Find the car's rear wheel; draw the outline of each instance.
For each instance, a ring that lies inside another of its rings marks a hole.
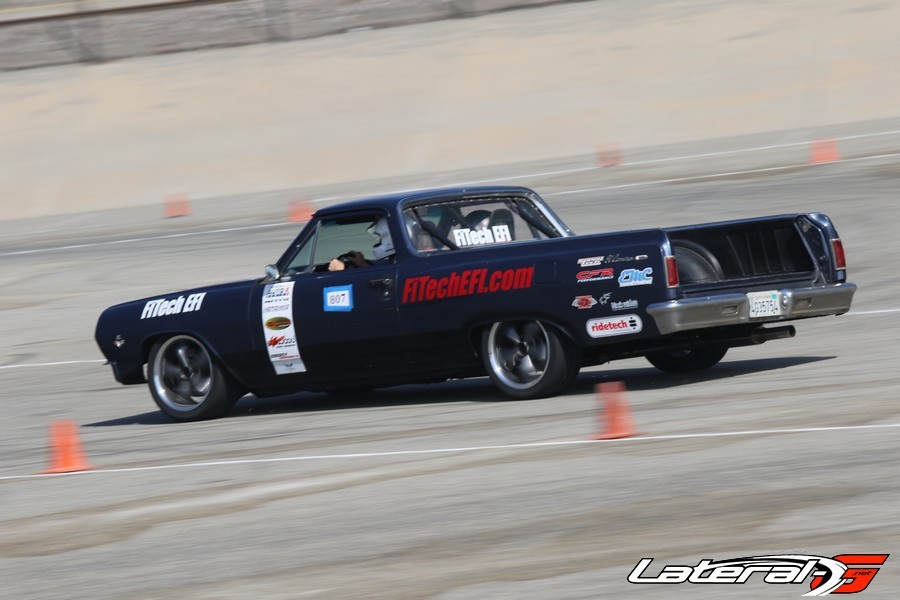
[[[579,365],[574,347],[568,340],[551,327],[546,326],[539,321],[502,321],[491,324],[482,334],[482,358],[487,372],[495,386],[507,395],[520,399],[538,398],[558,394],[573,380],[578,371]]]
[[[240,389],[227,371],[219,365],[200,341],[188,335],[176,335],[156,344],[150,352],[148,363],[148,380],[151,393],[158,407],[171,418],[180,421],[195,421],[220,417],[232,408],[241,395]]]
[[[710,368],[722,360],[728,350],[727,346],[714,345],[693,349],[652,353],[646,356],[647,360],[658,369],[670,373],[681,373],[698,371]]]

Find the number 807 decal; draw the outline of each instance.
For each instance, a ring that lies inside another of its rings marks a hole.
[[[327,287],[323,289],[323,310],[327,312],[348,312],[353,310],[353,298],[352,285],[347,285]]]

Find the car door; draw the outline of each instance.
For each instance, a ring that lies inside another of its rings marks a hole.
[[[373,254],[372,225],[385,215],[377,212],[354,213],[323,219],[313,225],[307,239],[298,244],[295,254],[284,263],[285,271],[279,280],[261,284],[259,300],[262,316],[262,343],[279,385],[285,382],[296,381],[298,385],[323,382],[324,386],[344,385],[356,379],[376,379],[406,369],[405,351],[402,345],[397,308],[397,288],[398,266],[393,257],[379,261]],[[351,250],[357,251],[366,258],[366,266],[330,271],[331,259]]]
[[[300,353],[312,378],[322,377],[343,380],[357,376],[386,374],[402,370],[405,363],[401,341],[397,305],[397,265],[387,264],[334,272],[314,273],[298,278],[293,304],[294,325]]]

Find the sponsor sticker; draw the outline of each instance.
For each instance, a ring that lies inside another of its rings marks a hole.
[[[142,319],[153,318],[191,312],[199,311],[205,298],[206,292],[200,292],[172,299],[163,298],[148,301],[145,305],[140,318]]]
[[[618,281],[620,287],[626,287],[642,285],[650,285],[654,281],[652,276],[653,270],[651,266],[643,269],[626,269],[621,272]]]
[[[286,317],[282,316],[278,316],[269,318],[265,322],[265,328],[272,330],[282,330],[290,327],[292,323],[290,319]]]
[[[277,375],[306,372],[306,368],[299,353],[294,323],[292,319],[292,300],[294,288],[294,282],[284,282],[266,285],[263,292],[261,311],[262,317],[262,331],[271,363]]]
[[[631,314],[614,317],[591,319],[586,322],[586,329],[588,334],[593,338],[597,338],[630,334],[636,333],[642,331],[642,319],[637,315]]]
[[[281,313],[285,312],[290,313],[291,309],[290,303],[286,303],[282,300],[269,304],[263,304],[264,308],[263,310],[264,314],[269,313]]]
[[[581,309],[589,309],[599,303],[592,295],[584,295],[582,296],[576,296],[571,306]]]
[[[599,301],[600,305],[602,306],[606,306],[609,301],[611,297],[611,292],[607,292],[600,296]]]
[[[576,275],[577,282],[582,283],[613,279],[614,275],[614,268],[603,268],[601,269],[593,269],[580,271]]]
[[[751,556],[722,560],[703,559],[696,565],[666,565],[655,575],[646,573],[654,558],[642,558],[626,578],[631,584],[746,584],[751,578],[769,584],[802,584],[808,580],[811,591],[802,596],[822,596],[834,593],[845,594],[861,592],[867,588],[890,554],[843,554],[832,557],[798,554],[771,555]]]
[[[609,264],[623,262],[628,262],[646,260],[649,256],[644,254],[633,256],[628,255],[612,254],[613,255],[608,255],[580,258],[577,261],[579,266],[584,268],[604,264]]]
[[[611,302],[610,306],[613,311],[628,310],[634,309],[638,308],[639,304],[637,300],[633,299],[629,299],[622,301],[615,301]]]
[[[635,256],[615,254],[607,256],[605,263],[631,262],[645,260],[649,257],[646,255],[637,255]]]
[[[604,256],[597,256],[593,257],[579,258],[577,261],[578,265],[583,268],[600,265],[604,263]]]
[[[492,269],[486,268],[470,269],[440,277],[432,277],[427,275],[408,278],[404,282],[401,302],[405,304],[434,300],[531,288],[533,283],[534,267],[520,267],[507,269]]]
[[[461,229],[453,231],[454,242],[457,247],[464,247],[507,242],[513,241],[508,225],[495,225],[495,226],[476,229]]]
[[[323,289],[323,310],[327,312],[349,312],[353,310],[353,297],[352,284],[347,285],[327,287]]]

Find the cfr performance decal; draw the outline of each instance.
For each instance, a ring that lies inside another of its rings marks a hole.
[[[409,278],[404,281],[402,303],[411,303],[464,296],[530,288],[533,282],[534,267],[522,267],[511,269],[491,269],[485,268],[465,270],[461,272],[454,272],[446,276],[435,278],[427,275]]]
[[[348,285],[328,287],[323,289],[323,310],[327,312],[349,312],[353,310],[353,297],[352,284]]]
[[[597,338],[637,333],[642,330],[642,320],[638,315],[632,314],[627,314],[616,317],[600,318],[588,320],[586,326],[587,333],[593,338]]]
[[[306,371],[305,365],[299,353],[294,325],[291,319],[292,315],[292,301],[294,282],[286,282],[266,285],[263,292],[261,311],[263,321],[262,330],[268,354],[276,374],[282,374],[301,373]],[[277,335],[267,330],[278,330]]]
[[[600,269],[593,269],[581,271],[577,273],[576,278],[578,283],[583,283],[590,282],[613,279],[614,275],[614,268],[602,268]]]

